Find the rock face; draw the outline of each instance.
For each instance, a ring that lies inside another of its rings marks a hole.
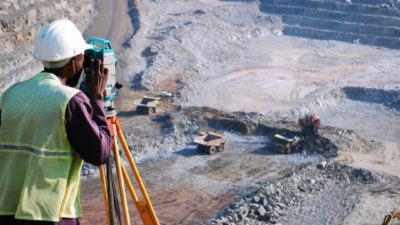
[[[389,48],[400,49],[400,43],[398,39],[400,35],[399,23],[400,19],[399,6],[400,4],[398,0],[320,0],[316,1],[312,0],[275,0],[271,1],[263,0],[260,5],[260,9],[265,12],[282,16],[282,20],[284,24],[283,34],[287,35],[326,40],[337,40],[341,41],[359,43],[368,45],[381,46]]]
[[[30,0],[2,0],[0,4],[0,49],[3,49],[0,53],[0,92],[2,92],[8,87],[16,82],[27,78],[38,72],[42,67],[41,63],[36,60],[32,57],[33,43],[36,34],[41,27],[57,19],[69,19],[73,21],[82,32],[90,25],[91,20],[95,15],[94,0]]]

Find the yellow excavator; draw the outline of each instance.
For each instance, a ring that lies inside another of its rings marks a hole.
[[[400,221],[400,211],[394,212],[394,211],[390,214],[385,216],[384,220],[382,224],[383,225],[387,225],[391,224],[392,221],[396,219]]]

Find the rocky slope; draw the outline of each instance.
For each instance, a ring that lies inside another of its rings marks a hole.
[[[69,19],[73,21],[82,32],[89,26],[92,19],[95,15],[95,0],[57,0],[53,1],[49,0],[31,0],[27,1],[21,0],[2,0],[0,4],[0,47],[2,51],[0,54],[0,92],[15,82],[25,79],[40,71],[42,67],[40,63],[32,57],[33,47],[32,43],[38,30],[44,25],[58,19]]]

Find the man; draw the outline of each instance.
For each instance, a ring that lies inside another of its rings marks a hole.
[[[30,79],[16,84],[11,87],[2,94],[0,104],[0,225],[25,225],[30,224],[45,225],[77,225],[82,214],[80,204],[80,174],[83,160],[95,165],[102,165],[106,160],[110,151],[112,141],[104,112],[103,95],[108,74],[100,60],[84,59],[83,51],[93,46],[86,44],[80,32],[73,23],[67,20],[58,20],[44,27],[38,34],[35,41],[34,56],[43,62],[44,70]],[[76,85],[83,68],[88,68],[88,97],[80,91],[69,86]]]

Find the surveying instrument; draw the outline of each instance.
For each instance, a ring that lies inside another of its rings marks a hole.
[[[104,96],[104,103],[107,120],[113,141],[112,152],[114,157],[119,191],[118,193],[112,169],[112,158],[110,154],[105,165],[100,165],[100,177],[102,186],[103,198],[105,207],[107,214],[107,221],[108,225],[131,225],[125,188],[127,187],[141,219],[144,225],[159,225],[159,223],[144,185],[123,134],[121,128],[114,105],[114,101],[119,88],[123,87],[116,82],[116,74],[115,69],[117,62],[110,41],[99,38],[90,38],[86,41],[94,47],[85,51],[85,55],[93,58],[102,60],[104,67],[108,69],[109,73]],[[119,140],[126,158],[129,163],[130,167],[135,178],[136,183],[140,190],[143,199],[140,200],[129,177],[128,173],[122,161],[118,144]],[[81,90],[87,90],[87,87],[84,76],[84,80],[81,84]],[[122,224],[121,213],[123,216],[123,222]]]

